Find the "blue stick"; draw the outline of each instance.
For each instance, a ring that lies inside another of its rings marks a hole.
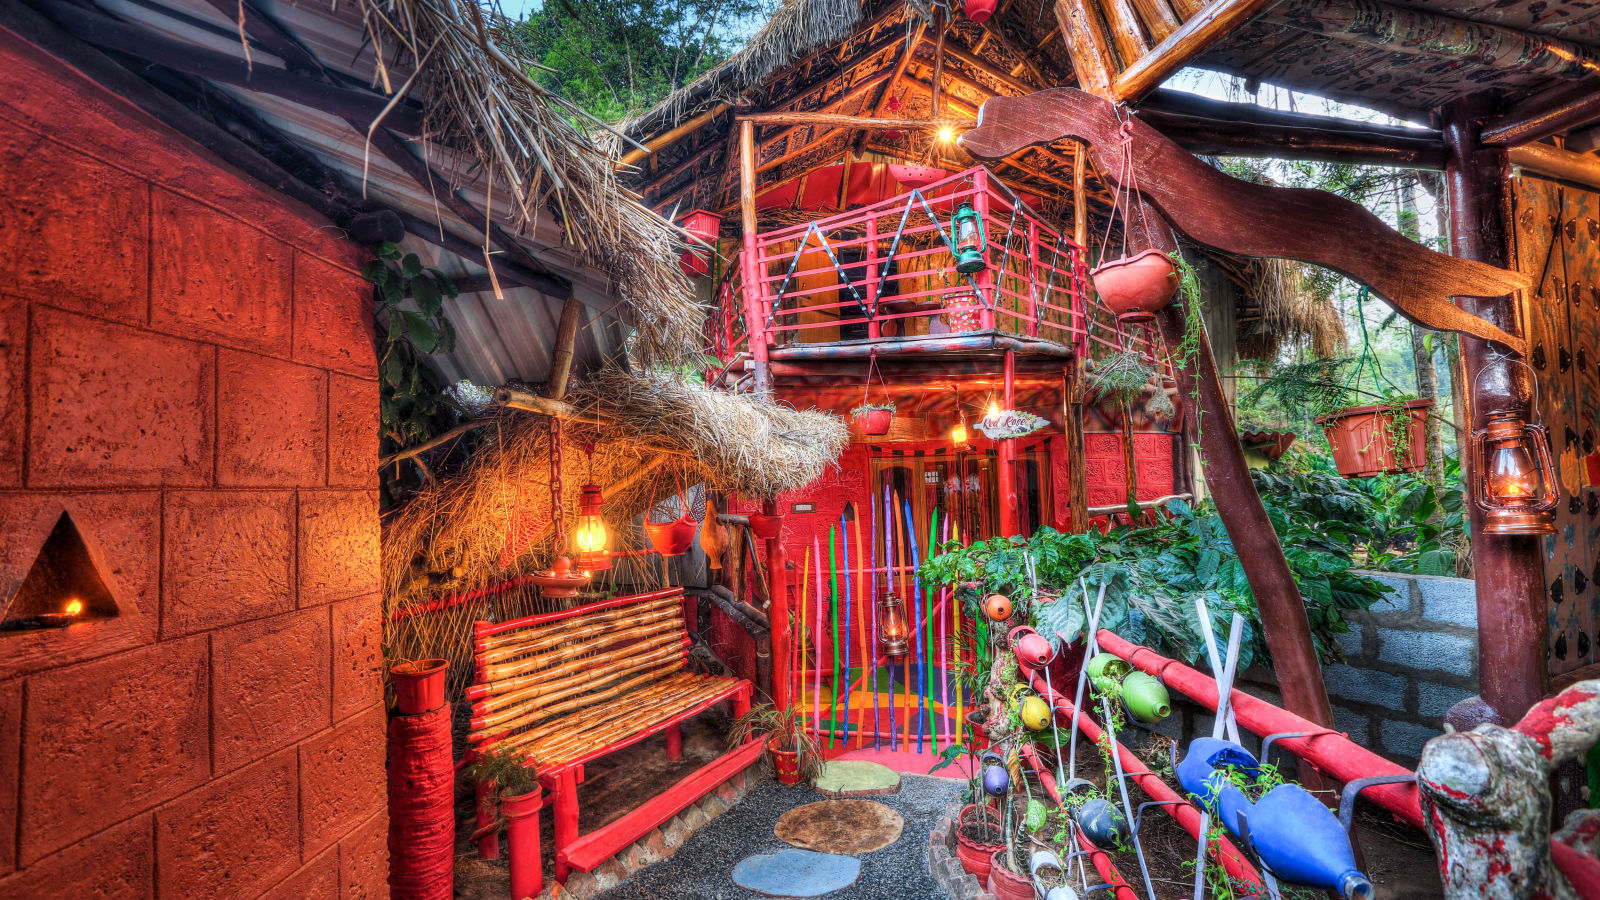
[[[925,609],[920,601],[921,593],[919,572],[920,568],[917,556],[918,548],[909,499],[904,499],[902,504],[908,535],[911,564],[913,569],[913,588],[912,605],[918,615],[912,627],[916,634],[916,652],[920,667],[919,671],[926,674],[927,659],[924,653],[922,630],[924,626]],[[919,713],[918,722],[917,753],[922,753],[928,713],[925,685],[926,677],[919,679],[918,691]]]

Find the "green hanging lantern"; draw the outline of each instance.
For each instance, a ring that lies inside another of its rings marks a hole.
[[[951,220],[951,243],[955,248],[954,254],[957,271],[963,274],[973,274],[981,271],[987,267],[986,252],[987,248],[986,233],[982,218],[970,203],[963,202]]]

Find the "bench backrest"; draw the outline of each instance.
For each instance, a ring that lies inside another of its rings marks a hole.
[[[467,694],[473,702],[469,740],[479,747],[524,748],[566,730],[575,717],[592,724],[596,717],[626,717],[630,702],[608,703],[685,670],[689,638],[683,623],[681,587],[593,603],[560,612],[536,615],[501,623],[475,622],[475,679]]]

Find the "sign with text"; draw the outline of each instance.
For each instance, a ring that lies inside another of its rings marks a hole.
[[[1023,437],[1036,431],[1047,424],[1047,420],[1030,412],[1014,410],[999,410],[984,416],[977,426],[989,439],[994,440]]]

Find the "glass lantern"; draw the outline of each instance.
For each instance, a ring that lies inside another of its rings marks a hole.
[[[1550,455],[1547,431],[1543,426],[1527,423],[1517,411],[1490,413],[1486,427],[1475,432],[1473,438],[1477,467],[1473,490],[1475,503],[1484,511],[1483,533],[1493,535],[1549,535],[1557,532],[1552,514],[1559,498],[1553,482],[1554,467]]]
[[[886,586],[881,589],[878,601],[879,615],[878,623],[880,644],[883,654],[896,659],[904,657],[909,652],[909,630],[903,601],[895,595],[891,589]]]
[[[601,513],[603,498],[599,485],[589,483],[582,487],[579,499],[579,512],[577,524],[573,534],[573,547],[577,554],[579,568],[591,572],[611,568],[611,562],[608,550],[608,535]]]

